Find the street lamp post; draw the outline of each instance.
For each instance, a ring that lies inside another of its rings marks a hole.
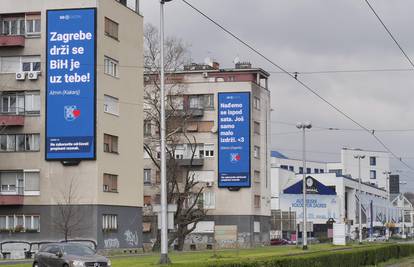
[[[385,235],[387,242],[389,239],[389,225],[390,221],[391,221],[389,217],[390,217],[389,213],[390,197],[390,192],[389,177],[391,173],[390,171],[386,171],[382,173],[385,175],[386,175],[386,190],[387,194],[386,209],[386,235]]]
[[[166,133],[165,110],[165,80],[164,76],[165,72],[164,67],[164,4],[172,0],[160,0],[160,98],[161,122],[160,129],[161,127],[160,140],[160,150],[161,154],[160,156],[161,164],[160,169],[161,175],[161,193],[161,202],[160,200],[161,208],[161,247],[160,264],[169,264],[170,260],[168,256],[168,226],[167,219],[168,213],[167,192],[166,165]]]
[[[362,217],[361,198],[361,159],[365,159],[365,155],[355,155],[354,158],[358,159],[358,204],[359,222],[359,244],[362,244]]]
[[[303,242],[302,248],[303,250],[307,250],[307,217],[306,196],[306,129],[311,129],[313,125],[309,122],[305,122],[307,123],[297,123],[296,127],[302,130],[303,134],[303,144],[302,142],[303,148],[303,191]]]

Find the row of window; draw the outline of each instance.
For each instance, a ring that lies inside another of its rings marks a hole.
[[[40,232],[40,216],[38,215],[0,215],[0,231],[4,231],[25,232]]]
[[[40,135],[38,134],[3,134],[1,135],[0,136],[0,152],[16,152],[35,151],[39,151],[40,149]]]
[[[294,172],[295,172],[295,170],[294,166],[282,165],[280,165],[280,168]],[[320,173],[324,173],[325,171],[324,169],[316,168],[314,168],[313,171],[313,173],[317,174]],[[306,168],[306,173],[312,173],[312,168]],[[303,167],[299,167],[299,172],[297,173],[303,174]]]
[[[0,97],[1,97],[0,106],[0,110],[2,114],[14,114],[19,115],[28,114],[26,115],[33,114],[40,114],[40,91],[27,91],[25,92],[3,92]]]
[[[215,201],[216,203],[215,196],[215,192],[213,191],[205,191],[199,196],[198,200],[198,204],[204,209],[215,209]],[[156,205],[160,204],[160,195],[158,194],[153,197],[151,196],[144,196],[144,206],[150,206],[155,204]],[[194,203],[196,198],[196,194],[191,195],[187,200],[185,204],[184,202],[184,208],[188,208],[192,206]]]
[[[30,72],[34,71],[37,72],[41,71],[41,61],[40,56],[36,55],[37,56],[6,56],[0,57],[0,73],[9,73],[26,72]]]
[[[39,171],[5,171],[0,173],[0,194],[8,194],[29,195],[34,195],[39,194],[40,190],[40,175]]]
[[[40,35],[41,29],[41,24],[40,15],[31,15],[24,17],[23,16],[17,17],[5,17],[0,19],[0,31],[2,35],[22,35],[33,36]]]

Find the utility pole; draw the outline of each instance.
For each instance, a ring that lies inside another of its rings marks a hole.
[[[161,188],[161,217],[161,247],[160,264],[169,264],[170,260],[168,256],[168,225],[167,218],[168,214],[167,191],[166,162],[166,141],[165,102],[165,84],[164,55],[164,6],[165,2],[169,2],[172,0],[160,0],[160,96],[161,122],[160,129],[161,127],[160,140],[161,164],[160,168]]]
[[[365,155],[355,155],[354,158],[358,159],[358,199],[359,225],[359,244],[362,244],[362,215],[361,194],[361,159],[365,159]]]
[[[306,129],[311,129],[313,125],[309,122],[305,122],[307,123],[297,123],[296,127],[299,129],[302,129],[303,135],[303,148],[302,146],[303,152],[303,203],[303,243],[302,247],[303,251],[308,249],[307,242],[307,215],[306,194]]]
[[[385,175],[386,175],[386,190],[387,194],[386,209],[386,236],[385,234],[387,242],[389,239],[389,234],[390,236],[389,229],[390,217],[389,213],[390,197],[390,191],[389,180],[389,176],[391,173],[390,171],[386,171],[382,173]]]

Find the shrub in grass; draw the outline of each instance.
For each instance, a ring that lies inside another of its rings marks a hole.
[[[339,251],[328,251],[312,253],[312,252],[300,255],[268,257],[260,259],[243,259],[227,261],[219,261],[207,263],[203,266],[211,267],[215,266],[226,267],[311,267],[355,267],[359,266],[374,265],[395,258],[408,257],[406,256],[414,255],[414,244],[388,244],[379,246],[354,248],[349,250]]]

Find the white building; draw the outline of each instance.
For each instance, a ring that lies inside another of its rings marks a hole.
[[[387,221],[395,224],[399,222],[399,209],[391,204],[388,200],[388,193],[385,189],[386,179],[383,172],[389,172],[389,157],[387,153],[381,152],[357,150],[344,148],[341,152],[341,163],[327,163],[311,161],[307,161],[305,172],[309,181],[307,188],[308,195],[307,200],[307,219],[314,224],[313,230],[316,235],[327,233],[327,221],[331,219],[348,225],[349,234],[355,233],[359,224],[358,203],[358,160],[353,155],[366,155],[361,161],[361,180],[362,228],[376,228],[383,229]],[[291,159],[274,150],[271,154],[271,206],[272,210],[290,211],[295,213],[297,222],[300,223],[303,219],[303,199],[302,195],[303,163],[301,159]],[[377,176],[370,176],[373,172]],[[384,185],[382,189],[378,185]]]

